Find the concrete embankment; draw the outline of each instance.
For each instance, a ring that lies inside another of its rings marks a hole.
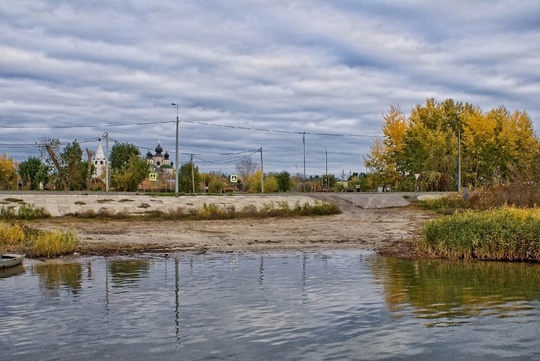
[[[0,206],[6,208],[13,208],[16,212],[21,204],[29,204],[46,209],[53,217],[85,212],[127,213],[132,214],[143,213],[149,211],[171,211],[180,208],[185,210],[199,209],[205,205],[215,204],[223,208],[234,207],[238,212],[248,206],[255,206],[258,210],[262,207],[278,207],[285,201],[292,207],[297,204],[313,203],[324,200],[336,203],[341,206],[357,207],[366,209],[400,207],[408,205],[419,194],[413,193],[308,193],[304,194],[294,193],[259,195],[244,194],[226,195],[221,196],[213,195],[181,196],[177,197],[169,196],[151,196],[147,194],[103,192],[90,193],[60,192],[0,192]]]

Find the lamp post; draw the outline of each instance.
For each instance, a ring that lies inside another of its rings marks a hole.
[[[458,192],[461,192],[461,122],[459,122],[458,125]]]
[[[179,122],[178,109],[178,105],[175,103],[171,103],[171,105],[176,107],[177,112],[176,121],[176,132],[175,153],[175,196],[179,196],[179,165],[178,161],[179,155]]]
[[[106,147],[105,158],[106,178],[106,192],[109,192],[110,188],[109,183],[109,137],[107,132],[102,135],[106,140]]]

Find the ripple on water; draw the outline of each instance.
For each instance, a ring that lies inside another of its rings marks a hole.
[[[540,320],[539,293],[540,268],[534,266],[494,265],[394,260],[356,251],[330,251],[326,252],[299,253],[177,255],[167,259],[88,259],[74,265],[42,268],[30,264],[25,273],[0,280],[0,347],[3,360],[92,360],[105,358],[139,360],[215,359],[248,360],[370,360],[539,359],[538,346],[540,332],[536,326]]]

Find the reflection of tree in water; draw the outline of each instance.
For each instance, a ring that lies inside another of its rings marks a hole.
[[[150,269],[152,264],[151,260],[145,259],[133,259],[131,260],[116,260],[108,263],[108,267],[111,274],[111,279],[114,287],[126,287],[138,282],[143,276],[147,274]]]
[[[540,300],[540,266],[536,264],[493,262],[456,262],[432,260],[402,260],[382,257],[371,264],[374,277],[384,286],[385,298],[388,308],[398,316],[406,307],[413,306],[416,317],[427,318],[442,318],[467,317],[485,314],[496,314],[506,318],[516,312],[531,309],[530,301]]]
[[[81,264],[75,263],[71,263],[69,264],[54,264],[36,265],[33,269],[36,274],[38,274],[40,283],[40,288],[47,293],[54,295],[58,295],[61,287],[63,287],[74,295],[78,294],[82,288],[82,268]]]

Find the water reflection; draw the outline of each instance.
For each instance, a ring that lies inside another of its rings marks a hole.
[[[473,359],[478,360],[539,359],[540,284],[539,265],[396,260],[354,251],[305,253],[172,255],[168,258],[129,259],[91,258],[72,264],[28,265],[27,272],[0,280],[0,360],[92,360],[103,359],[158,360],[203,360],[212,359],[245,360],[433,360]]]
[[[137,285],[140,279],[146,277],[155,260],[147,259],[130,259],[126,260],[117,260],[108,262],[107,268],[110,272],[111,280],[113,284],[113,287],[133,287]]]
[[[60,290],[64,289],[70,292],[74,295],[76,295],[81,291],[82,285],[82,274],[83,276],[82,265],[79,263],[55,263],[51,264],[41,264],[35,265],[31,271],[39,276],[40,287],[44,293],[55,296],[59,296]]]
[[[493,315],[500,317],[516,317],[519,313],[534,309],[540,299],[540,266],[536,264],[492,262],[462,262],[417,260],[413,261],[388,258],[381,258],[380,261],[372,263],[372,271],[375,277],[384,287],[384,296],[387,305],[395,317],[405,314],[409,306],[412,306],[415,316],[427,319],[440,320],[440,324],[434,322],[428,325],[445,325],[448,319],[453,319],[458,323],[471,317]]]
[[[25,269],[23,265],[21,264],[18,265],[14,267],[4,269],[0,269],[0,278],[6,278],[21,274],[25,272]]]

